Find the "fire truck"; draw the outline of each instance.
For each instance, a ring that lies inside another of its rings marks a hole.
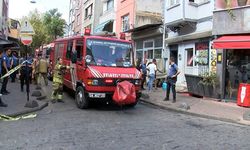
[[[112,96],[115,90],[118,83],[127,80],[135,86],[136,102],[128,105],[134,106],[136,105],[141,95],[140,88],[141,80],[141,76],[140,72],[135,67],[133,47],[131,42],[125,40],[125,35],[121,34],[121,38],[119,39],[109,34],[95,35],[90,35],[90,29],[85,29],[84,35],[78,35],[76,36],[58,39],[54,41],[55,45],[51,55],[54,58],[51,58],[51,64],[56,65],[55,60],[60,56],[63,60],[63,64],[70,66],[75,69],[68,70],[64,75],[64,85],[75,92],[75,101],[78,108],[84,109],[88,108],[90,101],[95,100],[112,101]]]

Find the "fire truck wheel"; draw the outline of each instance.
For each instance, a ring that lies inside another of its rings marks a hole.
[[[85,109],[88,108],[89,104],[89,100],[88,99],[85,95],[85,94],[84,90],[82,86],[78,86],[76,92],[76,93],[75,99],[77,107],[81,109]]]

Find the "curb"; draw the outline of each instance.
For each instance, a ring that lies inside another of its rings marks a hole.
[[[27,114],[35,112],[41,110],[46,107],[48,106],[48,102],[45,103],[38,107],[29,109],[27,110],[25,110],[18,112],[10,114],[6,114],[6,116],[15,117]]]
[[[238,121],[237,121],[230,119],[217,117],[201,114],[199,114],[195,113],[182,110],[177,108],[178,109],[172,108],[158,104],[142,99],[140,99],[140,101],[145,103],[151,105],[158,107],[158,108],[170,111],[179,113],[193,116],[207,119],[211,119],[225,122],[237,124],[246,126],[250,126],[250,124],[245,124]]]

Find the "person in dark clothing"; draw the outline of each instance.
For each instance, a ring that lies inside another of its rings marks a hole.
[[[2,76],[1,71],[2,73],[2,59],[3,51],[0,50],[0,78]],[[0,107],[7,107],[8,105],[3,102],[0,96]]]
[[[15,68],[18,64],[18,60],[16,52],[13,52],[12,55],[12,60],[11,69]],[[17,71],[13,72],[10,76],[11,80],[11,82],[15,82]]]
[[[6,74],[11,68],[12,61],[10,57],[11,57],[11,50],[9,47],[3,55],[2,60],[3,58],[2,71],[2,75]],[[1,94],[6,95],[10,93],[11,92],[7,91],[8,78],[10,77],[5,77],[3,80],[1,91]]]
[[[144,85],[146,81],[147,73],[147,59],[144,59],[144,61],[142,65],[141,66],[142,78],[141,89],[144,90],[145,90]]]
[[[172,89],[173,97],[173,103],[176,102],[176,92],[175,88],[177,79],[177,77],[180,73],[180,72],[177,65],[175,63],[174,57],[171,57],[169,63],[170,67],[168,72],[167,81],[167,87],[166,98],[163,100],[167,101],[169,100],[170,88]]]
[[[23,63],[23,64],[20,70],[20,78],[21,88],[21,92],[25,91],[23,89],[25,83],[26,85],[26,92],[29,92],[29,86],[27,86],[31,80],[30,80],[32,76],[32,60],[29,56],[27,61],[28,62]],[[23,58],[20,63],[21,63],[26,60]],[[27,63],[27,67],[28,66],[26,71],[26,63]]]

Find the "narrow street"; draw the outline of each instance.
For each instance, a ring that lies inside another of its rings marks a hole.
[[[0,139],[0,149],[9,150],[23,149],[66,150],[101,150],[105,149],[116,150],[157,150],[174,149],[179,150],[186,149],[194,150],[199,149],[206,150],[221,150],[249,149],[249,144],[248,140],[250,137],[250,130],[248,126],[242,126],[235,124],[231,124],[218,121],[199,118],[171,112],[140,103],[134,108],[121,108],[109,105],[104,105],[94,106],[88,110],[81,110],[76,107],[72,98],[66,93],[65,95],[66,103],[58,103],[54,104],[52,113],[49,113],[49,107],[39,112],[37,118],[10,122],[0,122],[0,130],[1,134]]]

